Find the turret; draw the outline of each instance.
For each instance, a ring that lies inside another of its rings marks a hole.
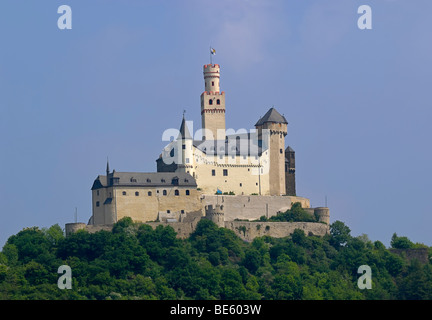
[[[193,154],[193,140],[187,125],[187,121],[185,119],[184,114],[180,128],[180,132],[177,141],[177,148],[178,152],[181,152],[181,163],[179,163],[177,167],[177,171],[188,173],[195,177],[195,173],[193,170],[194,167],[193,164],[194,159]]]
[[[268,147],[270,168],[269,166],[270,195],[286,195],[285,174],[285,137],[287,134],[287,120],[276,109],[272,107],[268,111],[255,125],[258,132],[258,140],[263,140],[263,130],[268,130],[270,134],[268,145],[261,142],[262,147]]]
[[[217,205],[215,206],[211,205],[207,205],[209,206],[205,206],[205,214],[206,212],[205,218],[212,221],[219,227],[225,227],[224,210],[224,209],[223,205]]]

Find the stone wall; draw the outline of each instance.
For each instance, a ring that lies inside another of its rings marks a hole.
[[[426,248],[406,249],[401,249],[389,248],[390,252],[397,254],[409,261],[416,259],[417,260],[421,263],[425,264],[429,262],[428,253],[428,249]]]
[[[304,231],[306,235],[311,235],[322,236],[329,233],[329,225],[321,223],[301,222],[258,222],[236,221],[225,221],[225,228],[233,230],[243,241],[252,241],[254,238],[264,236],[269,236],[277,238],[287,237],[293,233],[295,229],[300,229]],[[148,222],[144,224],[150,225],[154,230],[158,225],[167,226],[171,226],[177,234],[177,237],[183,239],[188,238],[193,232],[199,219],[197,219],[192,222]],[[66,225],[66,236],[79,230],[85,230],[92,233],[102,230],[108,231],[112,230],[113,225],[98,226],[86,225],[83,223],[71,223]]]
[[[301,222],[256,222],[234,221],[226,221],[224,227],[232,230],[242,239],[246,241],[252,241],[254,238],[264,236],[270,236],[276,238],[286,237],[292,234],[296,228],[304,231],[306,235],[310,235],[323,236],[329,232],[329,225],[321,223]]]
[[[269,217],[276,215],[279,211],[283,212],[291,208],[291,203],[300,202],[303,208],[310,208],[310,203],[309,199],[301,197],[285,196],[261,196],[255,195],[245,196],[237,195],[239,196],[219,195],[203,195],[202,201],[205,206],[210,205],[216,206],[217,204],[224,205],[225,221],[231,221],[236,219],[245,220],[256,220],[263,216]]]

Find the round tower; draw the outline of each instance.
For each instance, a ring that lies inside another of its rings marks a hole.
[[[225,140],[225,93],[220,91],[220,66],[217,64],[208,64],[203,67],[205,90],[201,95],[201,114],[202,120],[203,140]]]
[[[209,65],[204,65],[203,70],[205,85],[205,91],[214,92],[220,92],[220,66],[217,64],[207,64]]]
[[[214,205],[209,205],[205,207],[205,211],[206,213],[205,218],[212,221],[219,227],[225,227],[225,223],[223,205],[219,205],[213,206]]]
[[[323,222],[327,224],[330,224],[330,217],[329,208],[327,207],[317,207],[315,208],[314,209],[314,213],[317,217],[318,215],[318,220],[319,222]]]

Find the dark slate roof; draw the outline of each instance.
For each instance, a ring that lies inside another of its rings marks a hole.
[[[242,134],[228,135],[226,140],[193,140],[193,146],[202,151],[203,153],[208,154],[220,155],[221,153],[225,155],[248,156],[254,156],[256,155],[261,156],[262,152],[266,150],[266,146],[263,146],[261,141],[256,141],[256,143],[250,143],[250,133],[246,133]],[[238,137],[240,139],[235,139]]]
[[[285,117],[280,114],[276,109],[272,107],[268,111],[255,125],[255,126],[259,126],[267,122],[279,123],[283,123],[288,124],[288,123]]]
[[[286,153],[291,152],[295,152],[289,145],[285,150]]]
[[[192,137],[188,129],[185,118],[184,119],[184,115],[182,121],[180,128],[180,134],[178,138],[179,139],[192,139]]]
[[[107,176],[109,180],[114,179],[114,186],[131,187],[158,187],[178,185],[178,186],[195,187],[197,186],[196,181],[190,174],[177,172],[157,172],[153,173],[131,172],[118,172],[114,171]],[[107,181],[107,177],[103,175],[99,175],[96,179],[91,190],[106,187],[108,187],[111,181]],[[178,180],[178,184],[175,184],[174,178]]]

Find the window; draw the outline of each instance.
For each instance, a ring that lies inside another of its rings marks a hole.
[[[179,190],[175,190],[175,196],[179,196]]]
[[[190,191],[188,190],[186,190],[185,193],[188,197],[190,195]]]
[[[132,177],[130,178],[130,182],[137,182],[137,179],[136,179]]]
[[[242,183],[240,183],[240,187],[242,187]]]
[[[209,105],[213,105],[213,100],[211,99],[209,99]]]
[[[99,207],[100,206],[100,202],[98,200],[96,203],[96,207]]]
[[[149,179],[145,180],[149,183],[151,182],[151,179]]]
[[[283,152],[283,149],[280,149],[280,154],[284,153]]]
[[[228,170],[227,169],[223,169],[223,176],[228,176]]]
[[[148,196],[152,196],[152,192],[150,191],[148,191]]]
[[[163,195],[166,196],[167,195],[167,191],[165,190],[163,190]]]
[[[161,179],[161,182],[164,183],[167,181],[165,179]]]
[[[99,191],[98,189],[96,193],[97,195],[98,197],[99,195]]]
[[[184,214],[184,210],[181,210],[181,213]]]
[[[184,182],[187,183],[190,181],[188,179],[184,179]]]
[[[220,99],[217,99],[217,105],[220,105]]]
[[[216,174],[216,172],[213,168],[212,172],[212,176],[215,176]]]
[[[212,81],[212,86],[214,86],[214,81]]]
[[[186,162],[187,164],[190,163],[190,159],[188,158],[186,158]]]
[[[182,146],[183,151],[184,150],[186,149],[186,145],[184,143]]]
[[[179,179],[176,177],[175,176],[172,180],[172,184],[174,185],[178,185],[179,183]]]
[[[170,210],[167,210],[167,213],[170,213]]]
[[[122,195],[126,195],[126,191],[124,191],[123,190]]]
[[[139,192],[135,192],[135,196],[139,196]]]

